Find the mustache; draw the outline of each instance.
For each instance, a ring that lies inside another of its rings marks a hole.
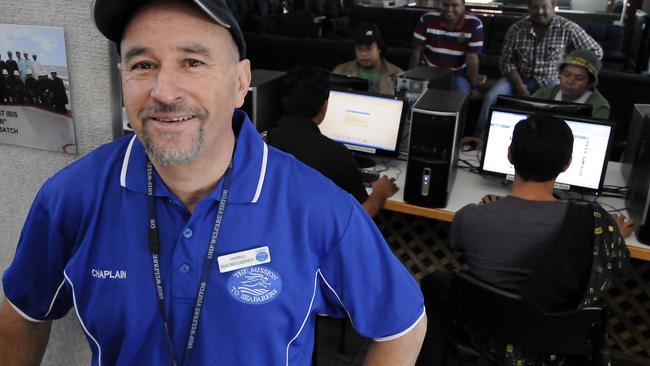
[[[203,108],[196,106],[187,106],[183,103],[173,103],[169,104],[165,103],[162,103],[158,101],[154,101],[154,105],[151,106],[144,109],[139,113],[138,118],[142,121],[151,117],[152,115],[168,113],[177,113],[188,114],[193,115],[200,119],[206,119],[208,115],[208,111]]]

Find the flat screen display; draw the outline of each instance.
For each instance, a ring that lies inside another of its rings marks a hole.
[[[372,154],[385,154],[390,155],[397,154],[397,149],[405,112],[405,104],[403,100],[395,97],[377,94],[350,91],[330,90],[326,114],[324,120],[318,127],[324,135],[334,140],[342,143],[351,150]]]
[[[535,110],[544,111],[548,113],[560,114],[568,116],[574,115],[589,118],[592,114],[593,106],[589,104],[570,103],[566,102],[536,98],[504,95],[498,95],[496,105],[500,107],[530,110]]]
[[[556,181],[556,188],[591,193],[599,193],[606,172],[609,150],[613,135],[613,125],[606,121],[564,116],[556,116],[566,121],[575,136],[571,164],[567,170],[559,175]],[[509,161],[507,156],[512,137],[514,126],[520,121],[527,118],[531,112],[494,108],[490,114],[488,132],[484,146],[481,167],[482,172],[490,174],[505,175],[507,179],[514,180],[514,167]]]

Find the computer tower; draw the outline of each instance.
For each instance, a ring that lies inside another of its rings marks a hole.
[[[621,170],[625,183],[629,185],[630,183],[630,177],[634,162],[638,155],[639,143],[643,135],[643,129],[648,127],[643,126],[647,123],[646,116],[650,116],[650,104],[635,104],[633,112],[629,124],[628,136],[626,140],[625,149],[622,155],[621,162]]]
[[[448,90],[451,88],[453,79],[454,72],[450,70],[423,65],[421,65],[398,74],[396,78],[396,85],[395,90],[398,95],[403,94],[408,96],[408,94],[417,94],[418,97],[428,89],[437,89]]]
[[[399,155],[401,159],[406,159],[408,155],[408,144],[411,127],[411,123],[410,119],[412,107],[419,98],[429,89],[435,89],[448,90],[451,88],[453,79],[453,71],[429,66],[421,65],[403,72],[397,75],[395,86],[395,95],[407,102],[407,118],[405,121],[400,140],[399,149]]]
[[[467,95],[460,92],[428,89],[414,105],[411,114],[411,131],[409,143],[409,152],[404,192],[404,201],[415,205],[427,207],[446,207],[450,190],[455,180],[460,143],[464,127],[464,122],[467,105]]]
[[[635,227],[635,233],[639,242],[646,244],[650,244],[650,220],[649,216],[650,206],[650,114],[646,113],[639,121],[637,130],[638,134],[635,140],[635,152],[632,157],[628,158],[630,162],[630,166],[628,178],[628,194],[626,198],[626,207],[631,218],[636,222]]]
[[[282,107],[281,102],[283,82],[283,78],[286,72],[282,71],[259,69],[254,69],[251,75],[251,83],[243,105],[241,109],[245,111],[259,132],[267,131],[282,115]]]

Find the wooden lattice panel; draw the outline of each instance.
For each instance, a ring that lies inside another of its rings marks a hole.
[[[606,297],[606,301],[611,313],[608,320],[608,331],[611,348],[614,354],[618,351],[629,356],[646,357],[646,362],[650,363],[650,263],[632,258],[629,272],[622,278],[615,280]]]
[[[418,281],[428,274],[438,269],[454,270],[462,268],[462,255],[452,252],[448,247],[449,223],[435,220],[385,211],[376,219],[380,229],[394,253]]]
[[[608,333],[612,355],[645,364],[650,364],[650,262],[632,259],[629,271],[623,278],[615,280],[608,293],[606,300],[611,313],[608,319]],[[450,223],[425,218],[388,211],[383,211],[376,219],[377,224],[394,253],[419,282],[427,274],[439,269],[454,270],[464,268],[464,259],[461,254],[452,252],[448,247]]]

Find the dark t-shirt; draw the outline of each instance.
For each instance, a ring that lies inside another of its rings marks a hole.
[[[318,171],[331,180],[338,186],[352,195],[359,203],[363,203],[368,197],[359,171],[353,156],[345,146],[322,135],[318,127],[312,120],[295,116],[284,116],[268,133],[267,137],[270,145],[290,154],[307,165]]]
[[[501,288],[512,291],[518,291],[523,282],[529,277],[548,245],[555,240],[565,219],[568,203],[560,201],[530,201],[511,196],[506,196],[493,203],[483,205],[469,204],[457,212],[452,223],[450,239],[452,249],[464,252],[469,271],[478,277]]]

